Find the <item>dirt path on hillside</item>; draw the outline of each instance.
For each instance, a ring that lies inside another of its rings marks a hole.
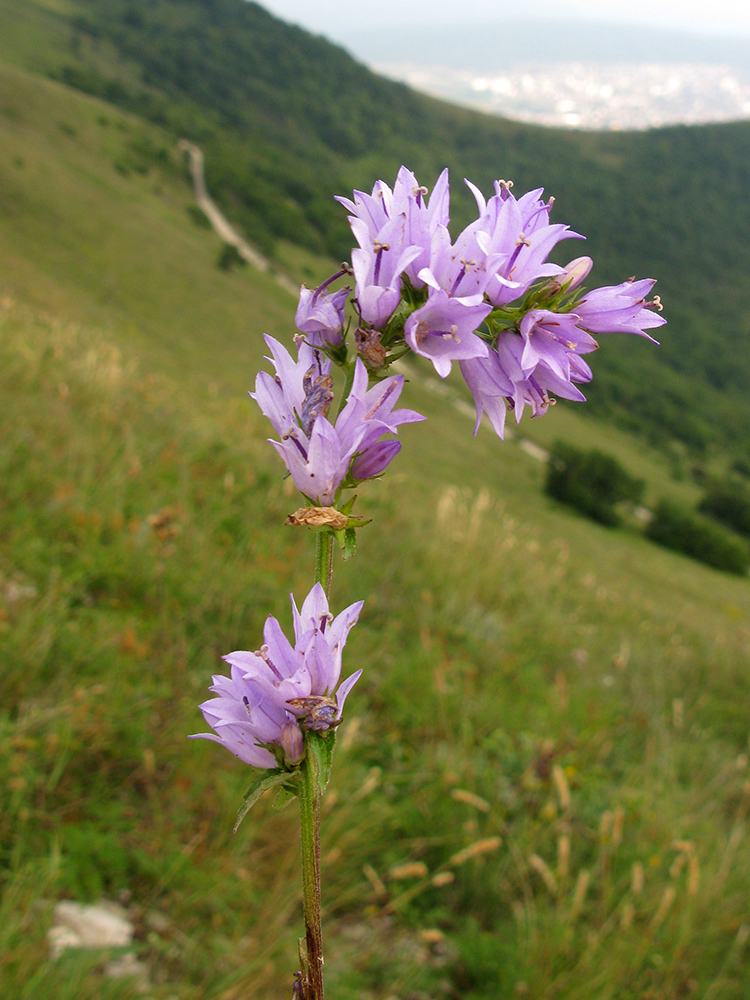
[[[179,150],[187,154],[190,172],[192,177],[196,202],[209,220],[214,230],[224,242],[235,247],[242,258],[260,271],[271,272],[269,261],[245,240],[231,225],[209,195],[205,184],[204,167],[204,155],[201,149],[193,143],[183,139],[178,144]],[[299,287],[285,274],[276,272],[272,274],[277,283],[296,298],[299,294]]]

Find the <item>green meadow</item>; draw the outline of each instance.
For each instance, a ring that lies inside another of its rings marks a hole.
[[[251,775],[217,746],[185,738],[206,728],[197,707],[229,650],[256,647],[268,613],[291,625],[288,593],[306,594],[313,575],[313,535],[281,525],[298,502],[267,439],[269,429],[248,394],[264,353],[263,332],[290,339],[295,301],[269,274],[216,267],[222,244],[196,217],[187,172],[169,132],[61,84],[4,66],[0,70],[0,677],[0,993],[14,1000],[122,1000],[145,995],[138,982],[104,975],[111,953],[71,950],[52,960],[46,938],[56,900],[118,901],[137,928],[133,949],[149,971],[145,996],[160,1000],[270,1000],[291,991],[301,919],[297,817],[262,800],[233,837],[232,822]],[[606,530],[553,503],[543,494],[544,466],[522,442],[546,446],[556,438],[610,452],[646,483],[646,504],[666,495],[694,504],[700,495],[676,449],[670,457],[604,422],[595,407],[562,403],[501,443],[484,425],[474,439],[472,409],[457,377],[441,384],[426,366],[413,365],[404,398],[430,419],[402,431],[403,450],[384,481],[365,485],[354,509],[371,517],[352,562],[335,561],[333,607],[367,598],[346,650],[345,672],[365,671],[347,704],[322,826],[328,994],[341,1000],[674,1000],[738,1000],[750,994],[750,868],[746,839],[750,793],[747,692],[750,663],[750,584],[653,546],[634,522]],[[273,260],[298,282],[329,274],[330,261],[284,242]],[[656,349],[639,340],[630,345],[641,357]]]

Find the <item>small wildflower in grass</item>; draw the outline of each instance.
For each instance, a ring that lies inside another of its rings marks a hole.
[[[295,318],[297,359],[272,337],[266,337],[276,374],[259,372],[253,396],[280,439],[271,441],[306,502],[284,522],[315,531],[315,585],[299,611],[294,604],[294,646],[285,638],[276,619],[268,617],[260,650],[229,653],[230,676],[216,676],[211,690],[218,696],[199,706],[214,732],[198,735],[221,744],[246,763],[265,770],[246,794],[236,825],[260,796],[276,785],[281,803],[299,797],[305,937],[293,989],[297,998],[324,1000],[320,868],[320,802],[329,780],[336,728],[346,698],[361,670],[339,685],[342,648],[363,604],[358,601],[333,619],[328,610],[334,538],[347,559],[356,552],[356,530],[369,522],[351,514],[355,496],[341,503],[342,491],[382,474],[402,446],[393,436],[400,425],[425,419],[418,412],[396,408],[405,377],[389,375],[390,366],[410,352],[428,359],[441,379],[447,377],[456,361],[476,403],[476,430],[484,412],[502,439],[508,409],[520,420],[527,404],[535,417],[544,414],[557,397],[584,400],[576,384],[590,381],[592,372],[582,357],[598,348],[593,333],[620,332],[640,334],[663,323],[658,297],[647,300],[654,281],[646,279],[586,292],[581,286],[593,263],[583,256],[563,267],[546,259],[561,240],[580,237],[566,226],[549,222],[553,199],[543,201],[541,188],[515,199],[508,181],[497,181],[489,202],[468,180],[479,214],[453,241],[449,232],[449,186],[447,169],[439,177],[431,197],[411,172],[402,166],[393,189],[379,180],[370,195],[355,190],[352,200],[342,198],[356,243],[350,260],[312,292],[302,286]],[[428,886],[443,887],[456,877],[451,870],[431,874],[422,860],[392,868],[389,879],[418,879],[416,885],[383,906],[390,913]],[[537,853],[528,859],[553,896],[563,898],[570,872],[570,838],[566,833],[558,839],[558,878]],[[447,859],[453,869],[501,848],[500,836],[480,838]],[[330,293],[327,288],[346,275],[354,275],[353,324],[344,322],[350,287]],[[571,808],[566,774],[557,765],[552,769],[563,815]],[[491,803],[467,790],[453,789],[451,797],[488,814]],[[332,366],[335,362],[343,378],[342,398],[334,422],[327,417],[335,396]],[[389,892],[373,867],[362,869],[380,901]],[[381,774],[377,768],[351,802],[376,786]],[[583,905],[587,883],[578,878],[574,913]],[[656,928],[672,903],[666,897],[652,924]]]
[[[349,630],[356,623],[363,601],[352,604],[334,618],[329,612],[327,599],[320,583],[316,583],[298,612],[292,597],[295,641],[294,647],[283,633],[277,620],[269,615],[264,628],[264,644],[256,651],[234,651],[223,658],[231,667],[230,676],[215,675],[210,689],[218,696],[200,705],[203,716],[216,733],[196,734],[193,738],[204,738],[221,744],[246,763],[257,768],[273,768],[280,762],[290,765],[299,764],[303,755],[303,728],[323,728],[322,721],[328,729],[340,719],[346,698],[361,674],[360,669],[339,685],[343,650]]]

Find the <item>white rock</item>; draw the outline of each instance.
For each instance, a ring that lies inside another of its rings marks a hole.
[[[48,940],[52,956],[55,959],[67,949],[81,946],[81,940],[78,934],[67,927],[61,926],[52,926],[48,932]]]
[[[131,943],[135,927],[126,919],[124,910],[106,900],[91,906],[68,901],[64,901],[57,904],[54,911],[52,924],[48,936],[51,949],[55,958],[67,948],[76,947],[90,948],[111,947],[124,947]]]

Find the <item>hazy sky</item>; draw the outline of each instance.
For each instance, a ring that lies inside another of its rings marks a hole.
[[[348,30],[373,24],[416,25],[420,23],[457,23],[462,15],[474,22],[543,16],[556,19],[581,18],[633,24],[717,35],[750,37],[750,4],[745,0],[613,0],[528,0],[521,4],[495,0],[474,0],[468,5],[449,0],[356,0],[347,4],[337,0],[258,0],[262,5],[279,17],[336,40],[343,40]]]

